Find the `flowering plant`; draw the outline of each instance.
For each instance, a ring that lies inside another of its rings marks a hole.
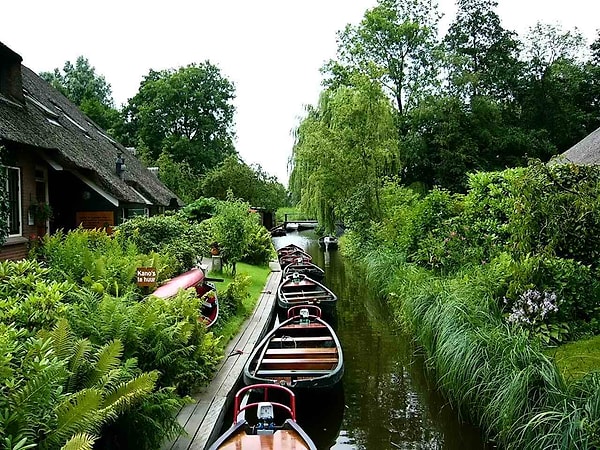
[[[510,305],[510,311],[506,317],[507,322],[529,330],[538,335],[547,343],[552,339],[559,341],[568,333],[568,327],[564,324],[553,324],[549,323],[549,315],[558,312],[558,308],[559,301],[555,292],[541,292],[536,289],[528,289],[524,293],[520,294],[517,300]],[[512,302],[504,296],[504,302],[506,306]]]

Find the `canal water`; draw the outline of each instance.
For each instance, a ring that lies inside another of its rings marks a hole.
[[[423,449],[474,450],[495,448],[490,444],[486,444],[480,430],[460,421],[458,414],[436,390],[435,385],[427,379],[423,361],[410,338],[390,322],[390,314],[384,303],[368,290],[359,273],[353,273],[352,266],[345,262],[337,251],[325,252],[319,248],[314,231],[292,232],[286,236],[274,238],[275,249],[293,243],[302,247],[313,257],[313,262],[325,270],[325,284],[338,295],[337,316],[334,325],[343,347],[345,366],[345,373],[339,388],[327,393],[299,399],[298,421],[315,442],[319,449],[351,450],[360,449],[380,450],[389,449]]]

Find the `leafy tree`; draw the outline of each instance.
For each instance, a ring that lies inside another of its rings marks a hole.
[[[332,87],[352,83],[351,73],[360,73],[380,83],[382,87],[394,100],[398,113],[402,115],[416,105],[419,99],[428,93],[434,84],[437,73],[435,62],[436,35],[439,18],[437,7],[432,0],[379,0],[377,6],[367,11],[361,23],[356,27],[349,25],[338,35],[338,44],[337,59],[328,63],[323,70],[331,78],[325,83]]]
[[[159,179],[180,198],[186,203],[192,202],[201,196],[201,185],[197,176],[190,166],[188,162],[176,162],[165,150],[159,157],[156,163],[159,169],[158,174]]]
[[[583,50],[583,36],[577,31],[564,31],[558,26],[537,23],[530,31],[526,39],[526,72],[523,86],[518,95],[518,99],[522,110],[522,126],[537,130],[542,129],[547,131],[551,141],[559,152],[564,151],[583,137],[590,131],[581,126],[588,120],[581,101],[581,94],[583,87],[587,82],[580,58]],[[547,154],[539,155],[546,160],[557,151],[549,147]]]
[[[115,108],[110,85],[106,80],[104,76],[96,74],[95,68],[91,66],[87,58],[79,56],[74,64],[66,60],[62,70],[56,68],[51,72],[40,72],[40,77],[50,83],[53,87],[61,92],[74,103],[89,117],[105,130],[110,130],[118,125],[121,118],[119,113]]]
[[[234,98],[234,85],[222,75],[218,67],[207,61],[199,64],[193,64],[174,70],[150,71],[141,83],[139,91],[129,102],[127,109],[129,139],[135,138],[139,147],[145,148],[147,161],[156,161],[162,153],[167,153],[174,163],[186,163],[195,176],[202,174],[214,167],[227,156],[235,153],[233,142],[233,120],[234,108],[231,102]]]
[[[240,198],[248,202],[253,206],[274,210],[286,203],[286,189],[273,177],[264,172],[260,166],[254,167],[248,166],[236,155],[230,155],[219,166],[207,174],[202,183],[202,190],[204,195],[226,200],[228,191],[232,192],[235,198]]]
[[[397,144],[393,110],[388,99],[376,83],[356,79],[353,87],[340,87],[322,92],[318,107],[308,109],[308,114],[296,131],[296,141],[293,151],[293,168],[290,180],[290,188],[301,200],[302,209],[319,220],[328,233],[332,231],[337,220],[361,221],[378,215],[378,193],[382,178],[397,170]],[[364,206],[360,211],[360,216],[344,217],[351,211],[357,211],[349,205],[357,198],[361,198]]]
[[[504,99],[514,91],[521,66],[518,60],[519,43],[514,32],[505,30],[501,25],[499,17],[495,11],[498,4],[495,0],[457,0],[458,10],[457,15],[451,24],[447,34],[444,38],[444,42],[447,53],[447,63],[451,91],[455,92],[467,99],[480,95],[488,95],[498,98]]]
[[[258,219],[257,215],[250,212],[250,205],[246,202],[234,198],[230,190],[226,201],[222,201],[217,208],[217,213],[212,219],[217,240],[222,254],[226,263],[232,266],[232,273],[235,277],[236,271],[236,265],[245,255],[252,236],[255,223]]]

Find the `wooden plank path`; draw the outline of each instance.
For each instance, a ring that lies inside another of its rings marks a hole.
[[[266,333],[276,304],[275,297],[281,277],[281,270],[279,264],[272,262],[270,266],[272,271],[269,275],[264,289],[252,315],[245,321],[239,333],[230,341],[225,350],[225,357],[218,367],[214,379],[206,388],[193,396],[195,403],[183,407],[176,418],[187,432],[174,441],[165,443],[161,448],[165,450],[203,450],[216,439],[223,424],[223,420],[232,400],[232,394],[242,374],[243,369],[249,356],[255,345]]]

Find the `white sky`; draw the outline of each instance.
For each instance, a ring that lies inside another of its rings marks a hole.
[[[168,1],[108,0],[93,2],[66,0],[20,0],[3,2],[0,8],[0,40],[23,57],[23,64],[37,72],[50,70],[83,55],[110,84],[116,104],[120,105],[136,94],[142,77],[151,69],[174,68],[209,59],[236,87],[236,147],[246,163],[259,163],[268,172],[287,182],[287,163],[293,143],[291,132],[303,115],[305,104],[316,104],[321,87],[320,67],[336,53],[336,32],[349,23],[358,23],[367,9],[376,5],[376,0],[172,0]],[[564,29],[579,28],[590,42],[595,38],[600,8],[599,0],[499,0],[498,12],[505,27],[523,34],[538,21],[562,25]],[[455,9],[454,0],[439,0],[441,12],[445,14],[442,27],[452,20]]]

